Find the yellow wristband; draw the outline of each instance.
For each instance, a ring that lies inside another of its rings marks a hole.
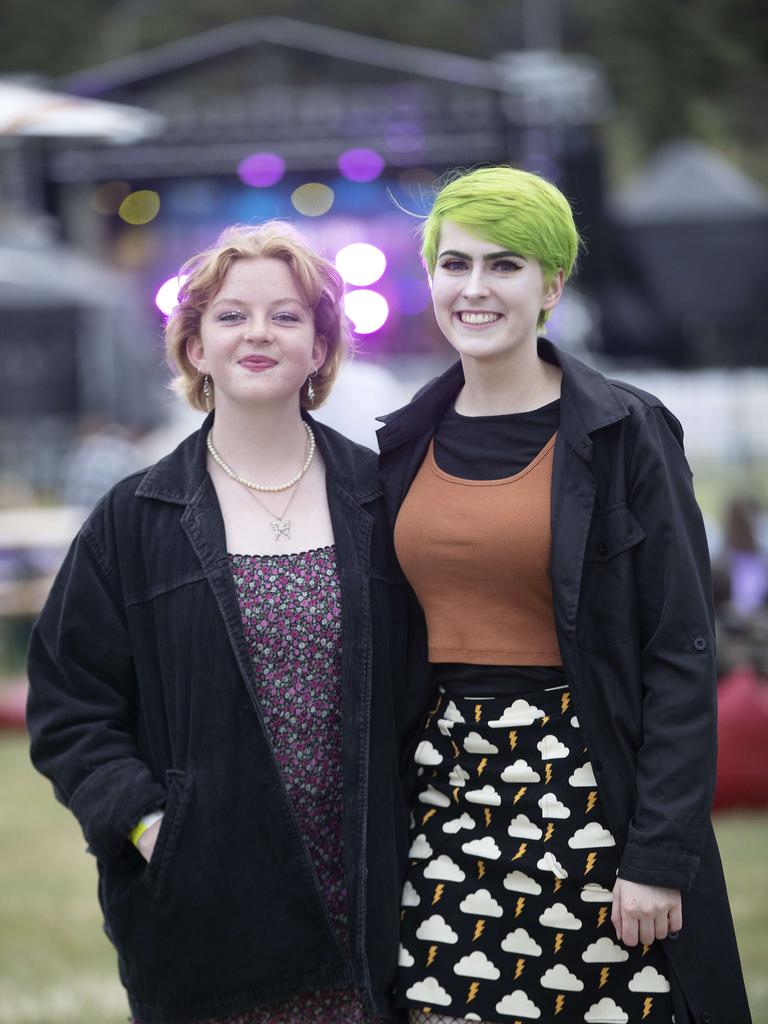
[[[134,846],[138,846],[138,842],[142,835],[157,821],[163,816],[163,811],[159,810],[142,817],[138,823],[129,833],[129,839]]]

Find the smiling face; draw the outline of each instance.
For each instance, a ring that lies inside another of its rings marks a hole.
[[[313,312],[308,306],[289,266],[283,260],[274,258],[237,259],[229,268],[218,291],[201,315],[199,335],[189,340],[187,350],[190,361],[202,373],[210,375],[214,384],[217,409],[225,408],[228,403],[295,403],[298,408],[300,390],[309,374],[322,365],[327,350],[324,341],[316,336]]]
[[[527,348],[534,352],[540,311],[554,308],[562,291],[564,274],[559,270],[550,284],[546,285],[540,264],[536,259],[502,249],[496,243],[484,241],[456,223],[445,220],[440,229],[437,261],[432,282],[432,298],[437,321],[445,337],[463,358],[485,359],[505,359],[517,351]]]

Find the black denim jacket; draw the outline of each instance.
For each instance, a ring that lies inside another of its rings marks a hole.
[[[397,772],[397,707],[404,704],[405,591],[394,559],[374,454],[318,423],[313,424],[327,470],[327,487],[342,593],[343,830],[349,919],[349,952],[336,939],[264,725],[226,551],[223,521],[204,457],[210,416],[202,428],[152,468],[122,481],[96,507],[72,545],[32,635],[29,654],[30,697],[27,711],[34,764],[53,781],[56,796],[76,814],[99,869],[99,894],[107,932],[118,950],[120,971],[134,1015],[145,1022],[181,1022],[228,1014],[303,991],[352,984],[372,1008],[386,1010],[397,956],[400,887],[406,847],[406,813]],[[159,804],[166,808],[153,857],[148,865],[125,837],[138,818]]]

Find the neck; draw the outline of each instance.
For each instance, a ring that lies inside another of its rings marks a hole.
[[[245,408],[222,401],[217,403],[212,438],[216,450],[229,467],[243,477],[267,484],[281,482],[299,471],[305,458],[307,438],[298,403],[271,408]]]
[[[470,357],[462,357],[465,384],[456,401],[456,411],[464,415],[498,415],[531,411],[559,398],[562,374],[559,368],[539,358],[535,343],[529,346],[522,347],[497,359],[477,359]]]

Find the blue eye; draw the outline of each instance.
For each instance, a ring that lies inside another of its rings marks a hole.
[[[295,323],[299,322],[299,317],[293,314],[285,312],[274,314],[274,319],[282,323]]]
[[[224,322],[229,322],[237,320],[242,319],[243,315],[240,311],[229,311],[220,314],[217,320]]]
[[[520,265],[509,259],[501,259],[494,262],[493,267],[496,270],[503,272],[511,272],[520,269]]]
[[[466,268],[466,264],[465,261],[458,259],[448,259],[440,264],[441,268],[450,271],[460,271]]]

